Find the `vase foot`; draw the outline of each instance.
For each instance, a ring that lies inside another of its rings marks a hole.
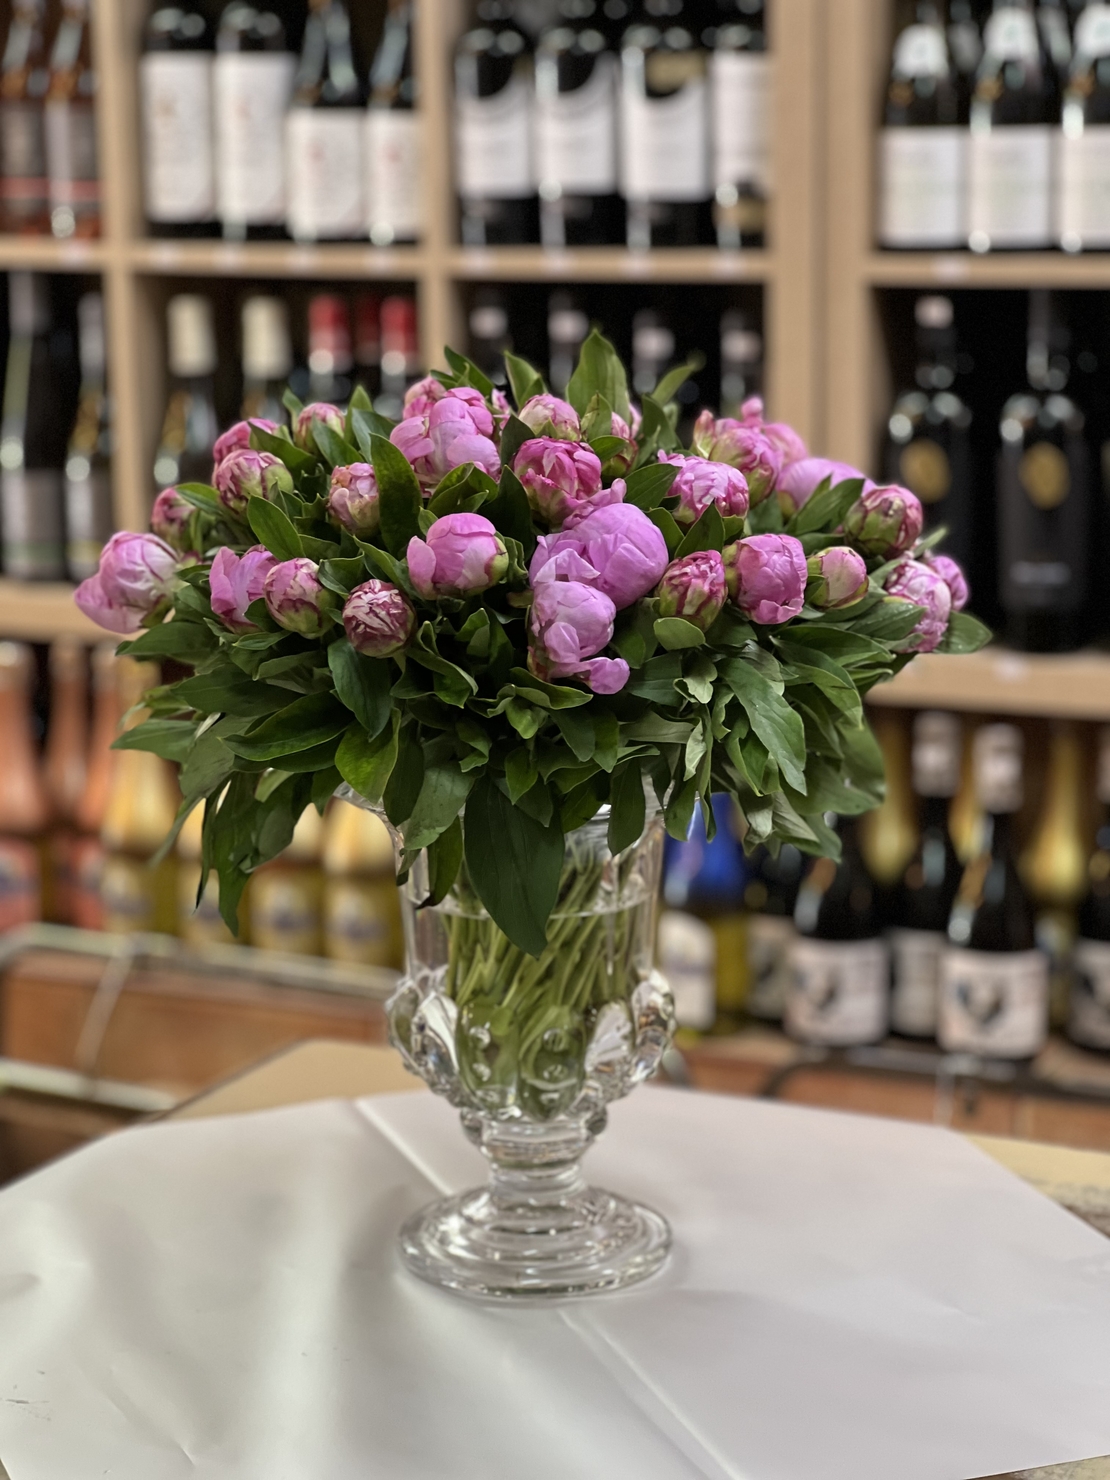
[[[568,1296],[621,1289],[650,1277],[666,1262],[672,1237],[666,1219],[642,1205],[598,1189],[588,1188],[551,1206],[507,1202],[482,1188],[438,1201],[408,1219],[399,1233],[400,1251],[405,1265],[424,1281],[475,1297],[504,1300]]]

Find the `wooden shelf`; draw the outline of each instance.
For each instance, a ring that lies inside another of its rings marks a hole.
[[[458,280],[572,281],[607,282],[644,281],[671,283],[760,282],[772,277],[774,256],[764,251],[723,252],[713,248],[671,249],[637,252],[618,247],[582,248],[554,251],[538,247],[510,248],[454,248],[447,255],[448,272]]]
[[[60,240],[47,236],[0,234],[0,270],[23,269],[51,272],[93,273],[103,270],[108,258],[108,247],[102,240]]]
[[[879,705],[912,708],[934,708],[1017,716],[1052,716],[1092,721],[1110,721],[1110,653],[1092,650],[1056,655],[1024,654],[994,646],[971,656],[919,655],[894,680],[871,691],[868,702]]]
[[[147,275],[235,277],[263,277],[289,279],[349,279],[373,281],[413,281],[427,270],[426,255],[414,247],[381,248],[355,243],[319,244],[310,245],[279,242],[239,242],[149,239],[133,242],[127,250],[128,261],[135,271]]]
[[[71,636],[92,642],[110,639],[110,635],[86,618],[73,601],[73,587],[67,583],[33,583],[0,578],[0,633],[3,637],[32,641],[48,641],[57,636]]]
[[[970,252],[915,253],[876,252],[866,258],[863,269],[866,281],[873,286],[1015,288],[1027,288],[1032,285],[1060,288],[1110,288],[1110,253],[1069,254],[1057,252],[975,254]]]

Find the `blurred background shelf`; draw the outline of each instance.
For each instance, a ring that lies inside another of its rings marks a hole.
[[[105,633],[82,614],[73,602],[73,586],[67,583],[39,583],[0,578],[0,632],[4,637],[36,642],[46,642],[61,635],[91,642],[103,640]]]
[[[349,279],[371,281],[415,280],[429,269],[427,254],[413,247],[380,248],[350,243],[333,245],[288,243],[183,241],[151,239],[133,242],[126,248],[127,261],[135,271],[151,275],[325,279]]]
[[[1013,716],[1052,717],[1110,723],[1110,653],[1089,650],[1075,653],[1047,655],[1021,653],[998,647],[992,647],[968,656],[920,654],[890,683],[878,686],[867,696],[872,704],[889,707],[954,709],[958,711]]]
[[[535,247],[506,247],[498,248],[456,248],[447,254],[448,271],[460,280],[580,281],[593,282],[656,281],[666,283],[762,282],[772,277],[774,268],[775,254],[761,250],[726,252],[713,248],[673,248],[634,252],[620,247],[578,248],[556,251]]]
[[[979,255],[971,252],[912,252],[876,251],[866,256],[860,266],[865,280],[873,286],[956,288],[1028,288],[1032,285],[1065,289],[1110,288],[1110,253],[1091,252],[1073,255],[1061,252],[998,252]]]

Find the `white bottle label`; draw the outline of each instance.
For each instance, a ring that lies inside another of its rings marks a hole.
[[[596,59],[591,77],[580,87],[568,93],[536,94],[536,173],[541,192],[556,186],[565,195],[607,195],[617,190],[616,113],[616,62],[605,53]]]
[[[629,199],[668,202],[704,201],[710,196],[709,167],[709,116],[707,87],[704,79],[692,79],[668,97],[647,97],[635,88],[624,86],[621,93],[621,165],[622,193]]]
[[[976,251],[998,247],[1029,248],[1048,246],[1052,239],[1052,183],[1055,131],[1046,125],[997,126],[985,131],[971,131],[969,150],[969,242]]]
[[[721,52],[712,54],[710,62],[714,185],[748,185],[764,195],[769,193],[771,181],[771,156],[770,143],[772,64],[767,54],[744,52]]]
[[[317,109],[293,106],[286,116],[286,141],[288,224],[294,239],[304,241],[365,237],[366,229],[363,190],[364,173],[362,153],[365,121],[363,111],[355,108]]]
[[[905,28],[898,37],[893,50],[892,67],[894,75],[905,78],[934,77],[944,79],[948,72],[948,52],[943,31],[938,25],[914,24]]]
[[[1031,10],[1020,9],[1014,5],[994,10],[984,26],[984,49],[1000,60],[1009,61],[1036,60],[1039,49],[1036,22]]]
[[[704,1031],[712,1026],[716,1015],[716,938],[710,926],[698,918],[677,910],[664,910],[659,918],[658,937],[658,956],[660,970],[669,983],[675,1005],[676,1020],[680,1026]]]
[[[534,189],[532,146],[533,85],[530,76],[515,75],[499,93],[483,99],[459,94],[456,99],[456,163],[458,191],[464,198],[519,199],[531,196]]]
[[[941,959],[946,946],[946,937],[938,932],[901,929],[894,929],[888,935],[891,951],[892,967],[891,1026],[896,1031],[910,1036],[931,1037],[936,1033]]]
[[[1074,954],[1075,978],[1071,994],[1068,1029],[1069,1035],[1077,1042],[1100,1049],[1110,1049],[1110,943],[1080,939],[1076,944]]]
[[[3,566],[5,574],[20,579],[60,579],[64,574],[64,556],[62,522],[62,474],[54,469],[23,470],[14,468],[0,474],[0,529],[3,545]]]
[[[45,105],[45,140],[49,179],[50,200],[52,207],[90,208],[96,205],[99,195],[95,116],[92,108],[65,101],[53,101]]]
[[[1110,124],[1084,126],[1081,133],[1074,136],[1062,135],[1059,144],[1060,173],[1058,201],[1060,243],[1069,250],[1110,247]]]
[[[942,955],[937,1037],[943,1050],[1007,1058],[1030,1058],[1044,1045],[1048,1029],[1049,973],[1047,957],[1038,950],[1011,953],[949,948]]]
[[[886,1031],[888,1014],[889,966],[886,944],[882,941],[834,942],[797,938],[788,952],[790,969],[784,1023],[789,1034],[806,1042],[830,1045],[866,1044],[879,1040]]]
[[[422,230],[420,188],[422,177],[422,146],[420,116],[412,110],[369,109],[366,117],[365,138],[366,192],[369,232],[372,241],[379,245],[388,245],[394,241],[416,241]]]
[[[140,77],[146,207],[149,218],[154,222],[177,223],[200,222],[212,219],[215,206],[215,185],[212,128],[212,57],[205,53],[150,53],[140,60]]]
[[[955,127],[889,127],[882,130],[880,140],[879,240],[883,246],[902,248],[933,248],[963,245],[967,235],[965,206],[966,196],[967,130]]]
[[[67,571],[71,579],[82,580],[95,574],[98,568],[101,551],[112,531],[111,483],[106,469],[91,469],[87,477],[78,479],[66,478],[64,494]]]
[[[789,917],[754,914],[748,917],[747,930],[749,977],[748,1011],[761,1019],[780,1020],[784,1014],[788,976],[788,953],[795,936],[793,922]]]
[[[286,203],[284,141],[284,120],[293,86],[295,58],[289,53],[218,54],[214,70],[215,125],[218,211],[221,219],[246,225],[279,224],[284,220]]]

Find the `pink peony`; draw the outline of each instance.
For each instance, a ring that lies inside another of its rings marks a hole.
[[[508,568],[509,560],[505,545],[492,523],[482,515],[462,512],[443,516],[433,523],[424,539],[415,536],[410,539],[406,553],[410,577],[417,592],[428,601],[442,596],[461,597],[487,590],[501,580]]]
[[[277,492],[293,493],[294,485],[291,473],[277,457],[269,453],[246,448],[233,450],[218,465],[212,477],[221,503],[231,513],[244,515],[251,496],[272,500]]]
[[[435,377],[430,375],[422,378],[407,389],[404,396],[402,418],[421,417],[428,415],[434,405],[447,394],[447,388]]]
[[[693,454],[738,468],[746,477],[751,504],[758,504],[768,495],[779,478],[783,464],[783,453],[768,437],[762,427],[728,418],[714,418],[709,410],[703,410],[695,424],[692,445]]]
[[[331,474],[327,506],[331,520],[360,539],[367,540],[378,531],[380,524],[379,496],[374,469],[368,463],[335,466]]]
[[[398,652],[407,644],[416,628],[416,614],[406,595],[396,586],[378,579],[371,579],[355,588],[349,595],[343,608],[342,619],[345,632],[355,650],[370,657],[386,657]]]
[[[612,659],[595,656],[611,641],[614,627],[615,608],[612,601],[600,591],[576,581],[543,581],[537,586],[530,614],[532,640],[528,661],[529,669],[542,679],[574,678],[582,680],[595,692],[609,694],[620,691],[629,679],[629,666],[623,659]]]
[[[279,431],[278,424],[266,418],[260,418],[237,421],[217,438],[213,447],[213,471],[232,451],[249,448],[252,428],[258,428],[273,435]]]
[[[175,586],[178,561],[177,553],[158,535],[123,531],[113,535],[103,549],[97,574],[83,581],[74,592],[75,603],[92,620],[108,630],[123,634],[133,634],[145,625],[149,625],[167,609]]]
[[[962,611],[966,606],[970,596],[969,586],[964,572],[958,563],[950,556],[928,552],[923,557],[924,563],[943,579],[949,588],[953,611]]]
[[[868,592],[868,574],[865,561],[857,551],[843,546],[836,546],[824,550],[810,557],[808,561],[809,578],[806,590],[806,599],[814,606],[824,609],[837,609],[849,606],[860,600]]]
[[[789,535],[770,533],[748,537],[725,547],[723,557],[730,596],[741,610],[753,620],[764,625],[776,625],[797,616],[802,610],[808,573],[805,553],[800,541]]]
[[[609,501],[608,492],[602,490],[602,471],[600,461],[588,444],[543,436],[523,442],[514,459],[513,469],[525,489],[531,507],[538,516],[555,528],[560,528],[571,515],[584,507]]]
[[[706,631],[713,624],[723,607],[727,594],[725,571],[721,555],[714,550],[690,554],[672,562],[664,573],[656,592],[658,614],[662,617],[679,616]]]
[[[229,547],[219,547],[213,560],[209,574],[212,611],[226,627],[237,633],[257,630],[256,625],[245,615],[250,604],[264,595],[265,577],[277,562],[274,556],[262,545],[254,545],[239,558]]]
[[[540,538],[530,566],[530,580],[534,589],[542,582],[566,581],[586,584],[607,595],[619,611],[643,597],[657,585],[668,563],[667,547],[661,533],[642,511],[632,505],[620,503],[587,512],[584,517],[575,516],[563,531]]]
[[[185,551],[188,541],[188,525],[194,511],[192,506],[173,487],[162,490],[154,501],[150,520],[152,532],[179,551]]]
[[[844,463],[824,458],[807,457],[788,466],[780,476],[775,490],[785,519],[790,518],[807,503],[817,489],[827,478],[833,486],[850,479],[862,479],[865,489],[875,486],[860,471]]]
[[[578,442],[581,434],[580,420],[573,406],[548,392],[532,396],[521,408],[518,418],[539,437],[551,438],[571,442]]]
[[[847,512],[844,519],[844,531],[866,554],[886,558],[908,551],[920,536],[923,525],[923,508],[916,495],[909,490],[896,485],[882,486],[872,485],[864,489],[860,497]]]
[[[421,484],[427,489],[433,488],[452,468],[471,462],[494,478],[500,477],[500,458],[492,437],[494,426],[493,418],[481,394],[473,388],[460,387],[449,391],[425,414],[408,416],[393,429],[390,439],[412,465]]]
[[[923,608],[923,613],[912,633],[897,646],[897,650],[905,652],[929,652],[934,650],[944,638],[952,608],[952,594],[948,584],[940,573],[922,561],[909,559],[899,563],[889,574],[884,584],[888,597],[897,598]]]
[[[313,430],[316,423],[326,426],[340,436],[345,435],[346,424],[343,412],[337,407],[329,403],[317,402],[304,406],[295,419],[293,430],[294,443],[300,448],[312,452],[317,451]]]
[[[318,578],[318,566],[305,556],[274,564],[265,575],[263,592],[270,615],[282,628],[308,636],[319,636],[327,629],[329,622],[326,612],[334,603],[333,594],[325,590]]]
[[[742,472],[726,464],[680,454],[668,454],[661,451],[658,458],[679,468],[679,474],[671,486],[670,495],[679,497],[679,505],[673,515],[680,525],[692,525],[711,504],[715,504],[723,517],[747,515],[749,505],[748,484]]]

